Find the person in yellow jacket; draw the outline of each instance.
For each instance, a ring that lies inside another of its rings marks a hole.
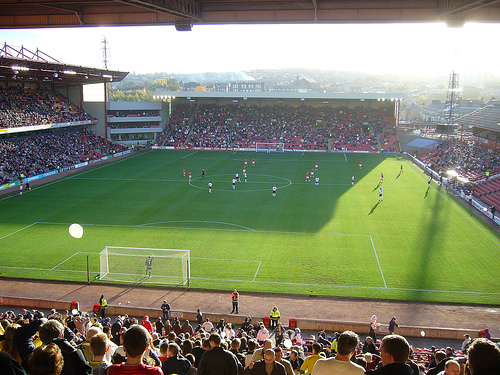
[[[315,342],[312,346],[313,353],[312,355],[307,357],[302,365],[300,369],[302,374],[309,375],[312,373],[315,363],[320,359],[325,359],[325,355],[321,352],[322,348],[320,344]]]
[[[280,318],[280,313],[276,306],[275,306],[270,313],[271,326],[270,327],[271,330],[276,328],[278,324],[278,322]]]
[[[100,308],[101,318],[103,318],[105,317],[105,313],[107,306],[107,302],[103,295],[101,295],[101,297],[99,301]]]

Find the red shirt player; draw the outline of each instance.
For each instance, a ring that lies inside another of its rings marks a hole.
[[[306,172],[306,179],[305,177],[306,181],[306,182],[310,182],[309,172]]]
[[[189,180],[190,182],[192,177],[191,176],[191,171],[190,171],[188,176]]]
[[[316,162],[315,164],[315,168],[317,171],[318,167],[318,162]]]
[[[244,160],[244,164],[246,167],[247,163],[247,159]]]
[[[359,165],[359,169],[362,169],[362,163],[360,160]]]
[[[186,170],[184,168],[183,170],[183,176],[187,175],[186,174]]]
[[[382,183],[384,179],[384,177],[383,173],[381,173],[381,177],[380,182]]]
[[[313,169],[312,167],[310,176],[313,177],[314,177],[314,167]]]
[[[244,166],[242,170],[244,174],[246,171],[246,166]]]
[[[255,158],[253,158],[252,161],[252,166],[255,166]]]

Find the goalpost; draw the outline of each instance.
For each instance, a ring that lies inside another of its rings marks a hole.
[[[100,270],[99,279],[102,280],[124,283],[149,283],[180,286],[186,284],[189,288],[190,270],[190,250],[164,249],[122,247],[106,246],[100,253]],[[150,257],[152,260],[150,270],[146,262]]]
[[[284,142],[273,142],[269,143],[265,142],[256,142],[255,145],[255,151],[257,152],[261,151],[266,152],[284,152],[285,148]]]

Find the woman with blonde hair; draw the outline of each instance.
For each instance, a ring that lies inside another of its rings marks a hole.
[[[20,327],[20,325],[13,323],[14,324],[10,324],[5,328],[5,332],[4,335],[5,339],[4,340],[0,342],[0,351],[7,353],[11,355],[15,358],[17,362],[21,363],[22,361],[17,351],[14,346],[13,341],[13,337],[16,330],[16,329]]]

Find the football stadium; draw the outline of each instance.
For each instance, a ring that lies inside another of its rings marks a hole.
[[[193,356],[193,361],[204,374],[214,374],[204,367],[208,356],[194,353],[217,332],[241,369],[262,359],[268,340],[290,359],[281,365],[296,374],[320,372],[311,361],[335,356],[340,333],[354,330],[360,337],[355,353],[366,371],[382,367],[381,347],[392,332],[407,337],[415,348],[406,358],[410,371],[433,374],[455,365],[474,375],[474,355],[484,344],[492,351],[483,368],[495,374],[499,362],[500,298],[500,229],[500,147],[499,142],[500,104],[495,99],[481,108],[462,115],[452,114],[456,104],[451,96],[444,123],[422,124],[399,121],[403,93],[227,92],[154,90],[152,102],[84,102],[83,87],[89,84],[107,85],[124,79],[128,72],[71,65],[6,43],[0,53],[0,243],[3,256],[0,269],[2,283],[0,328],[6,352],[25,370],[49,342],[34,344],[26,327],[44,328],[44,314],[62,322],[71,333],[65,339],[84,355],[71,374],[93,365],[90,336],[109,331],[110,354],[105,363],[118,365],[129,358],[113,355],[122,335],[137,323],[148,330],[154,341],[148,365],[173,374],[162,359],[161,342],[176,342],[185,357]],[[187,32],[197,23],[227,23],[216,2],[202,0],[172,5],[139,1],[140,5],[124,2],[110,10],[90,12],[84,7],[74,13],[87,25],[168,24]],[[29,27],[78,27],[65,6],[54,5],[53,10],[36,13],[37,5],[32,12],[14,12],[4,28]],[[233,22],[261,23],[262,12],[270,12],[266,22],[307,22],[310,11],[291,13],[279,2],[271,1],[273,11],[235,0]],[[500,7],[470,1],[465,9],[451,4],[439,14],[453,27],[462,24],[471,10],[480,22],[499,21]],[[314,15],[328,22],[339,22],[336,1],[312,1]],[[346,22],[384,22],[376,8],[359,8]],[[383,8],[389,18],[410,21],[410,3],[395,2],[394,9]],[[432,4],[424,0],[419,21],[432,21]],[[33,348],[26,353],[18,342],[21,333]],[[254,357],[252,348],[262,345],[261,358]],[[12,6],[0,4],[8,15]],[[111,16],[129,14],[119,21]],[[218,326],[209,329],[208,319]],[[136,6],[145,13],[133,13]]]

